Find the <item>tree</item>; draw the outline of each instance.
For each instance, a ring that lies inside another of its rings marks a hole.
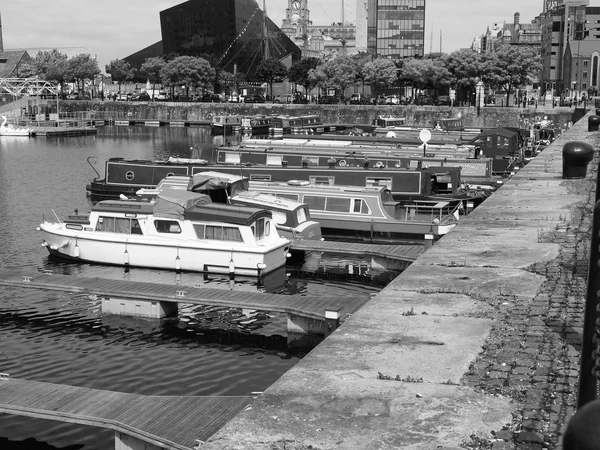
[[[451,75],[451,86],[455,87],[459,93],[459,98],[468,98],[470,94],[474,90],[476,85],[479,80],[486,82],[485,77],[485,68],[482,55],[470,49],[462,49],[449,54],[446,60],[447,67]]]
[[[161,79],[164,85],[174,87],[180,85],[184,85],[186,90],[186,96],[189,96],[189,88],[193,89],[200,88],[204,89],[213,83],[216,71],[205,59],[192,56],[179,56],[168,62],[165,65],[160,71]]]
[[[50,51],[42,51],[38,52],[31,62],[27,64],[26,72],[28,73],[28,76],[37,76],[47,81],[53,82],[62,86],[66,80],[67,72],[67,64],[68,56],[55,49]]]
[[[392,85],[397,82],[397,68],[394,62],[390,59],[378,58],[364,64],[360,69],[364,82],[373,86],[378,89],[382,89]]]
[[[538,75],[541,69],[541,58],[536,50],[530,47],[525,47],[506,45],[500,48],[497,52],[487,55],[484,60],[483,80],[488,82],[493,86],[500,88],[506,92],[506,104],[509,105],[510,94],[517,88],[531,84],[535,76]]]
[[[156,84],[161,82],[161,77],[160,75],[161,71],[166,64],[165,60],[160,57],[152,57],[146,59],[140,68],[140,72],[145,74],[150,82],[152,82],[152,100],[154,100],[154,96]]]
[[[70,58],[67,62],[67,69],[66,74],[67,80],[76,82],[79,91],[84,91],[85,80],[93,80],[101,72],[98,67],[97,60],[92,58],[90,54],[80,54]]]
[[[331,60],[324,62],[315,69],[309,71],[309,78],[315,82],[317,86],[327,89],[334,89],[340,93],[342,98],[347,87],[355,82],[358,70],[358,66],[355,60],[348,56],[339,56]]]
[[[282,82],[288,75],[288,71],[286,67],[279,60],[270,58],[263,61],[258,65],[255,73],[257,78],[261,81],[269,84],[270,88],[271,97],[273,97],[273,82]]]
[[[319,65],[320,61],[318,58],[312,57],[307,58],[301,59],[298,63],[294,64],[289,70],[288,77],[289,81],[301,85],[304,89],[306,94],[316,86],[309,77],[310,70],[315,69]]]
[[[106,73],[110,75],[113,81],[115,81],[118,83],[119,93],[121,92],[121,82],[133,79],[134,75],[134,70],[129,63],[123,60],[117,59],[111,61],[105,68]]]
[[[420,90],[432,89],[437,90],[443,86],[448,86],[451,81],[451,75],[446,66],[445,56],[440,56],[430,59],[418,59],[410,58],[404,61],[402,69],[402,79],[412,86]]]

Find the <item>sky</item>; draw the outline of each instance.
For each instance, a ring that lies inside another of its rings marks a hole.
[[[105,0],[96,2],[88,0],[54,0],[45,2],[40,0],[20,0],[11,2],[3,2],[0,6],[4,49],[70,49],[68,55],[87,53],[98,58],[99,67],[103,73],[106,64],[115,59],[121,59],[161,40],[159,12],[184,1],[152,0]],[[520,12],[521,22],[528,23],[542,11],[542,0],[427,0],[426,12],[425,53],[440,51],[440,34],[441,38],[441,50],[446,53],[470,46],[474,37],[484,33],[489,24],[505,21],[512,23],[515,12]],[[313,25],[342,21],[342,4],[345,8],[344,20],[355,22],[356,0],[307,0]],[[266,0],[267,15],[279,26],[285,15],[288,0]],[[592,0],[591,4],[597,4],[600,0]],[[262,9],[263,0],[257,0]]]

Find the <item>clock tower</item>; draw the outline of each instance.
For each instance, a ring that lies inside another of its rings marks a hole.
[[[309,18],[308,0],[288,0],[288,6],[286,9],[286,17],[283,19],[281,29],[287,36],[295,42],[302,41],[307,34],[307,26],[312,24]]]

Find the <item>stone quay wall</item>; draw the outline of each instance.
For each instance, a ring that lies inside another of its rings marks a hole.
[[[504,126],[529,128],[533,123],[538,122],[546,116],[559,128],[564,131],[574,122],[573,117],[574,109],[564,107],[530,107],[526,108],[506,107],[485,107],[478,110],[473,107],[443,107],[421,106],[319,105],[305,105],[206,103],[136,102],[93,101],[60,101],[59,106],[61,113],[93,112],[98,118],[111,117],[122,119],[173,120],[210,120],[216,115],[301,115],[314,114],[320,116],[325,124],[371,124],[372,120],[379,115],[406,117],[407,125],[430,128],[436,119],[462,116],[464,127],[490,128]],[[56,101],[30,101],[27,108],[29,112],[56,112]]]
[[[587,132],[587,119],[583,118],[524,167],[421,257],[257,398],[253,404],[202,445],[202,449],[305,450],[461,449],[526,450],[561,449],[561,433],[576,407],[592,211],[595,196],[598,152],[583,179],[562,179],[562,147],[568,141],[582,141],[600,149],[600,132]]]

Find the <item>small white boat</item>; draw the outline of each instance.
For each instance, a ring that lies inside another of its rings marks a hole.
[[[2,124],[0,124],[0,136],[23,136],[28,137],[32,135],[33,130],[29,128],[16,127],[12,124],[7,124],[8,120],[6,116],[0,116],[2,119]]]
[[[155,188],[143,188],[137,191],[137,196],[148,201],[154,201],[159,193],[165,189],[176,189],[193,191],[209,195],[213,202],[267,209],[272,213],[274,224],[280,235],[292,241],[297,240],[322,240],[321,224],[312,219],[307,205],[296,201],[257,192],[248,192],[248,178],[214,171],[198,172],[193,177],[185,176],[169,176],[160,181]]]
[[[359,187],[351,186],[311,184],[307,181],[291,180],[286,183],[282,182],[249,181],[250,190],[285,198],[307,204],[312,217],[320,223],[324,232],[337,238],[344,236],[352,238],[358,237],[372,241],[419,240],[430,234],[436,240],[451,231],[457,224],[463,202],[453,206],[448,202],[398,202],[393,200],[390,190],[382,186]]]
[[[213,203],[209,196],[183,190],[165,189],[158,194],[155,202],[136,200],[107,200],[96,203],[88,215],[69,216],[65,220],[45,221],[37,228],[44,234],[42,244],[52,254],[60,257],[84,262],[183,271],[222,273],[250,276],[261,276],[284,266],[290,247],[290,242],[278,234],[271,213],[265,209],[251,208]]]

